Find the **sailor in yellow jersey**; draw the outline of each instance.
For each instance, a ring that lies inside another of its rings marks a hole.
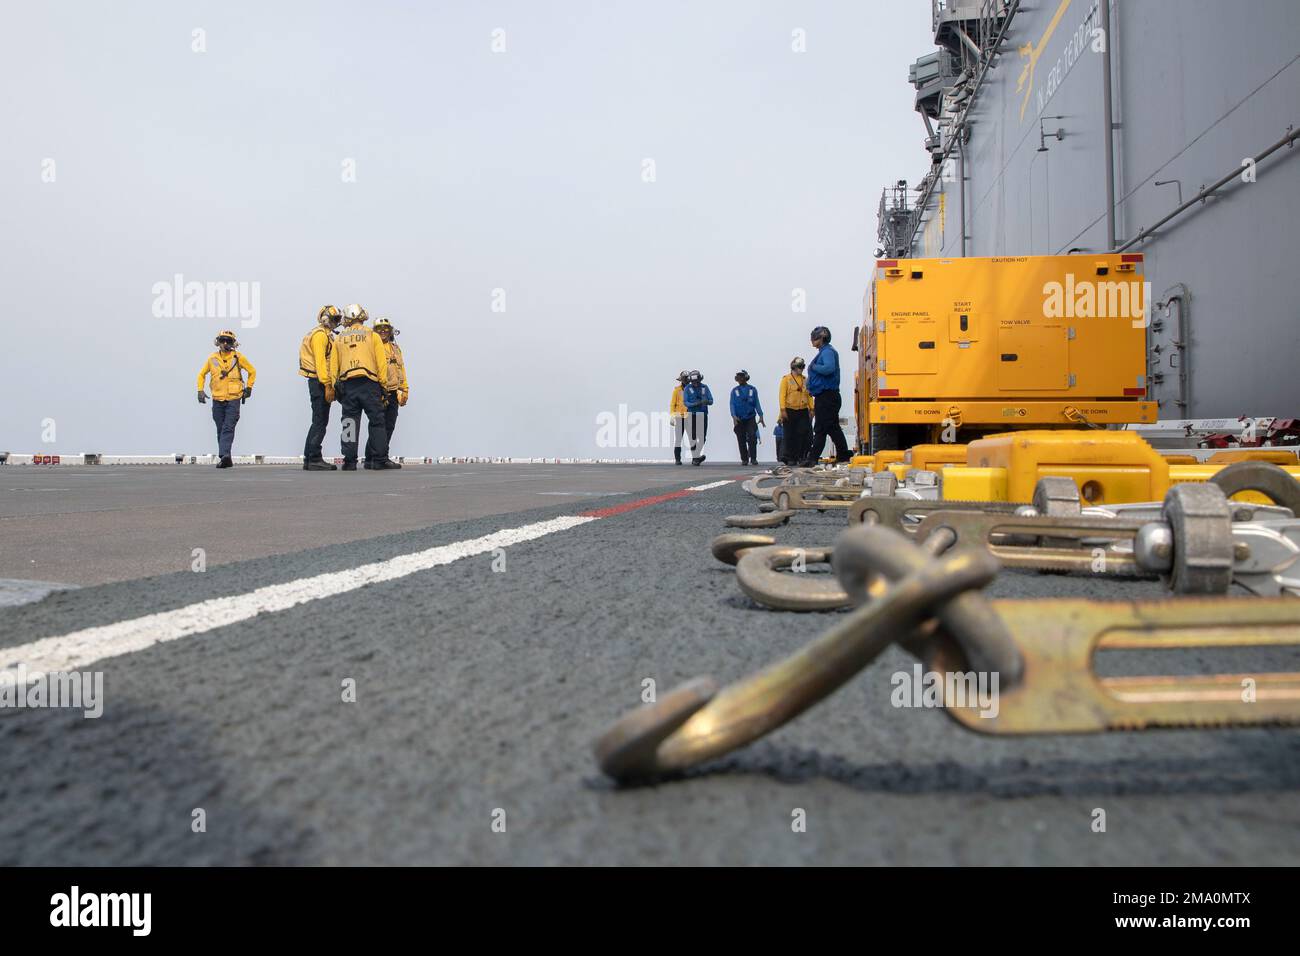
[[[385,407],[386,431],[391,453],[391,442],[398,416],[398,409],[406,405],[409,395],[409,388],[402,351],[394,340],[400,334],[400,330],[395,329],[388,318],[378,318],[373,327],[385,345],[388,359],[388,370],[386,386],[387,402]],[[373,461],[373,449],[367,445],[367,461]]]
[[[401,468],[400,464],[389,460],[385,408],[385,384],[388,380],[388,363],[387,350],[380,336],[365,325],[369,314],[358,304],[353,304],[344,309],[343,328],[336,334],[331,359],[332,378],[342,408],[341,427],[341,445],[344,461],[343,470],[356,470],[360,417],[363,410],[367,419],[367,468],[376,470]]]
[[[676,386],[673,390],[670,401],[670,415],[672,419],[674,434],[674,443],[673,448],[676,465],[682,465],[681,447],[686,429],[687,417],[687,412],[683,397],[683,389],[687,382],[689,375],[688,371],[682,370],[678,377]]]
[[[811,438],[811,427],[814,405],[813,397],[809,394],[804,374],[805,360],[797,355],[790,363],[790,372],[779,381],[779,421],[783,428],[783,436],[781,461],[790,466],[802,462]]]
[[[318,311],[317,326],[304,336],[300,346],[299,374],[306,378],[312,417],[304,448],[304,470],[337,470],[335,464],[324,462],[322,446],[327,427],[330,407],[335,398],[331,364],[333,348],[333,333],[342,320],[342,313],[335,305],[326,305]]]
[[[250,398],[256,377],[256,370],[244,355],[236,351],[238,344],[233,330],[221,330],[214,340],[217,350],[206,359],[198,374],[197,383],[197,398],[200,403],[206,403],[205,379],[210,379],[213,403],[212,414],[218,436],[218,468],[228,468],[233,466],[231,454],[234,432],[240,416],[240,405]],[[242,376],[247,371],[247,382]]]

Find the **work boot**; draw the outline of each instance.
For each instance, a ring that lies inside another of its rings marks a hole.
[[[221,468],[229,468],[233,467],[233,462],[231,456],[225,456],[220,459],[220,461],[216,467]]]
[[[397,470],[402,468],[401,464],[391,459],[384,459],[370,466],[374,470]]]
[[[357,465],[355,461],[349,462],[345,461],[342,466],[341,470],[346,471],[353,471],[357,470]]]
[[[322,459],[313,459],[304,463],[304,470],[327,471],[337,470],[337,466],[331,463],[326,462]]]
[[[692,459],[692,464],[695,466],[699,466],[706,460],[706,456],[701,455]]]
[[[375,467],[371,460],[367,459],[363,459],[361,466],[363,470],[370,470]]]
[[[682,465],[682,455],[680,446],[674,448],[674,452],[675,462],[676,465]]]

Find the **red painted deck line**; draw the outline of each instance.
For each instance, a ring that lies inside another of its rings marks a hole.
[[[579,517],[601,518],[613,516],[666,501],[692,494],[705,490],[710,490],[710,486],[695,486],[675,492],[668,493],[637,500],[606,508],[587,511],[579,513]],[[718,486],[735,481],[747,479],[750,475],[742,475],[727,479],[722,479],[711,486]]]
[[[578,513],[580,517],[603,518],[613,516],[673,499],[697,493],[690,489],[685,489],[679,491],[637,500],[610,507]]]

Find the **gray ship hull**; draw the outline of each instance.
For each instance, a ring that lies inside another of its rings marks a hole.
[[[1109,40],[1113,139],[1114,242],[1108,236],[1103,11],[1096,0],[1054,0],[1020,5],[950,1],[935,5],[936,36],[946,42],[952,66],[978,74],[983,61],[957,30],[987,51],[1005,20],[1003,39],[972,98],[957,78],[932,84],[946,91],[928,99],[933,165],[894,237],[899,245],[882,253],[915,257],[1024,255],[1106,251],[1110,247],[1144,253],[1154,309],[1149,345],[1152,394],[1166,419],[1296,415],[1300,407],[1300,313],[1294,284],[1300,216],[1300,146],[1285,144],[1257,163],[1244,163],[1287,135],[1300,107],[1300,5],[1288,0],[1224,3],[1204,0],[1131,0],[1111,3]],[[1194,201],[1200,190],[1233,173],[1205,202]],[[1180,206],[1191,205],[1147,237],[1141,234]]]

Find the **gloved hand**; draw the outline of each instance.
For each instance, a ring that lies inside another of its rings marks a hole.
[[[404,390],[399,390],[397,393],[397,399],[399,407],[403,407],[406,405],[408,398],[408,392]]]
[[[200,389],[197,394],[197,399],[199,403],[206,403],[207,399],[206,393]]]
[[[241,400],[241,404],[245,403],[251,397],[252,391],[251,387],[246,387],[243,391],[242,399]]]
[[[386,390],[381,393],[381,407],[386,408],[389,401],[389,397],[390,393]]]
[[[333,385],[324,385],[324,396],[327,404],[332,404],[335,400],[335,390]]]

